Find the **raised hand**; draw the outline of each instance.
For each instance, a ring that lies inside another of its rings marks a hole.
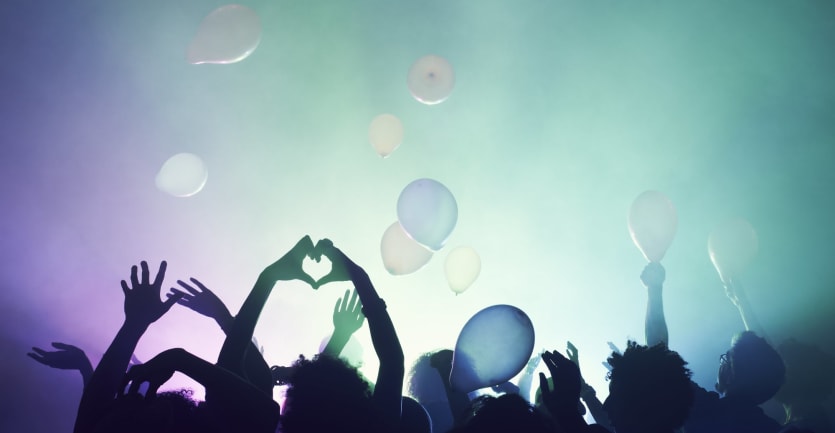
[[[139,392],[141,384],[147,382],[148,386],[145,397],[152,398],[156,395],[158,389],[172,377],[176,369],[173,360],[184,349],[170,349],[161,353],[144,363],[131,366],[123,378],[122,387],[123,391],[129,385],[127,394],[135,394]]]
[[[302,264],[305,258],[309,256],[318,262],[322,256],[316,254],[314,250],[314,246],[310,237],[305,235],[292,249],[276,262],[269,266],[262,272],[261,276],[269,281],[274,282],[281,280],[292,280],[297,279],[305,282],[311,285],[314,289],[317,288],[316,282],[302,269]]]
[[[334,307],[333,316],[334,331],[351,335],[361,328],[365,320],[365,317],[362,312],[362,305],[359,301],[357,291],[353,289],[353,292],[346,290],[344,296],[337,301]],[[351,295],[349,302],[349,293]]]
[[[665,280],[666,274],[665,268],[659,262],[650,262],[645,267],[640,277],[643,284],[648,288],[661,288]]]
[[[357,265],[340,250],[333,245],[333,242],[328,239],[322,239],[316,245],[311,255],[317,261],[323,256],[327,257],[332,263],[332,267],[331,272],[318,280],[313,286],[315,289],[329,283],[341,281],[353,281],[356,279],[368,280],[368,276],[362,268]]]
[[[147,262],[141,261],[141,282],[137,275],[137,268],[134,264],[131,269],[131,286],[124,280],[120,281],[125,297],[124,307],[125,315],[125,322],[139,326],[146,327],[157,320],[169,310],[182,296],[175,294],[163,302],[160,298],[160,289],[168,264],[163,260],[153,282],[149,282],[149,271]]]
[[[582,380],[578,366],[557,351],[547,352],[542,353],[542,358],[550,373],[553,381],[553,389],[550,389],[547,379],[544,373],[540,373],[540,385],[542,392],[542,399],[551,413],[556,413],[567,410],[572,410],[576,412],[577,405],[580,393]]]
[[[170,297],[179,295],[181,298],[176,302],[200,314],[213,319],[219,323],[222,327],[227,326],[234,320],[230,312],[221,299],[217,297],[214,293],[198,280],[194,278],[189,279],[199,290],[193,286],[180,280],[177,281],[178,285],[186,290],[184,292],[176,288],[171,288],[171,292],[166,296]]]
[[[26,353],[29,357],[40,363],[53,368],[69,370],[81,370],[91,365],[90,361],[83,350],[75,346],[59,342],[53,342],[52,346],[59,350],[53,351],[48,351],[35,347],[31,348],[34,353]]]

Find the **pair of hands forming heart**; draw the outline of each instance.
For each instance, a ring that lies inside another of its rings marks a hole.
[[[298,279],[307,283],[315,290],[328,283],[339,281],[354,281],[361,277],[368,278],[363,269],[352,261],[328,239],[321,239],[314,245],[310,237],[306,235],[286,254],[280,259],[265,269],[262,275],[273,281]],[[330,260],[332,267],[329,273],[316,281],[302,269],[302,264],[307,257],[320,263],[322,256]]]

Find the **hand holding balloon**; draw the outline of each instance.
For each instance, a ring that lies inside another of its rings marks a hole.
[[[660,289],[663,285],[666,276],[665,269],[659,262],[650,262],[645,267],[640,277],[643,284],[649,289]]]

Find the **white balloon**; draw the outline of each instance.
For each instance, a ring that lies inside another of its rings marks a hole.
[[[447,99],[450,95],[453,89],[455,82],[455,77],[453,69],[449,62],[442,57],[434,55],[427,55],[417,60],[411,67],[408,73],[407,82],[410,92],[416,100],[427,105],[432,105],[440,103]]]
[[[669,198],[661,192],[649,190],[642,193],[633,201],[628,217],[628,227],[633,241],[649,262],[660,262],[673,240],[677,229],[677,215],[676,210]]]
[[[374,149],[381,157],[385,158],[398,148],[402,142],[404,134],[402,122],[396,116],[389,114],[381,114],[373,119],[369,127],[369,141]]]
[[[446,278],[451,290],[459,294],[465,291],[477,278],[481,269],[481,260],[479,255],[473,248],[466,246],[460,246],[450,251],[445,261],[445,272]]]
[[[166,161],[161,168],[156,176],[155,181],[157,188],[164,192],[176,197],[187,197],[192,196],[201,191],[207,182],[208,174],[208,170],[202,159],[195,155],[190,153],[181,153],[173,156]]]
[[[532,355],[534,346],[534,330],[531,320],[522,310],[510,305],[494,305],[478,312],[465,324],[459,336],[454,350],[452,370],[450,374],[450,383],[456,391],[468,392],[506,382],[522,370]]]
[[[253,53],[259,44],[261,37],[261,28],[260,19],[252,9],[241,5],[233,4],[223,6],[213,11],[202,21],[194,38],[189,46],[187,56],[189,63],[196,64],[210,63],[215,64],[226,64],[235,63],[243,60]]]
[[[396,221],[388,227],[384,233],[381,242],[381,253],[384,266],[389,273],[393,275],[403,275],[416,272],[428,263],[433,256],[433,252],[424,247],[408,236],[398,221]]]
[[[708,243],[709,256],[721,279],[727,283],[730,278],[738,277],[753,260],[757,253],[758,247],[758,238],[755,230],[749,222],[743,219],[734,219],[721,224],[714,229],[709,236]]]
[[[458,210],[455,198],[446,186],[433,179],[418,179],[407,185],[400,194],[397,204],[397,212],[398,220],[405,231],[412,239],[432,250],[437,251],[443,247],[454,228],[457,222]]]

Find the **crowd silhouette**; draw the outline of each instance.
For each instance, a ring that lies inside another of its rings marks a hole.
[[[665,269],[651,261],[640,275],[648,294],[645,328],[647,345],[629,340],[622,352],[615,347],[606,364],[610,370],[608,396],[602,403],[580,374],[578,348],[569,341],[564,354],[554,349],[534,355],[522,370],[517,383],[499,383],[492,386],[493,395],[461,392],[449,384],[455,351],[444,349],[422,355],[406,373],[404,355],[393,319],[366,272],[326,238],[315,243],[306,235],[286,254],[262,271],[238,312],[234,316],[219,297],[195,277],[163,294],[167,263],[162,261],[154,276],[147,262],[132,267],[128,279],[121,282],[124,298],[124,321],[95,369],[82,349],[66,343],[53,342],[54,351],[34,347],[28,357],[53,368],[80,371],[84,387],[73,431],[77,433],[122,432],[314,433],[323,432],[543,432],[560,433],[593,432],[640,433],[808,432],[829,433],[833,430],[821,403],[831,396],[835,377],[833,357],[814,346],[792,339],[775,346],[768,340],[748,306],[743,288],[735,281],[725,281],[728,297],[740,311],[746,329],[734,337],[728,351],[721,355],[715,391],[704,390],[693,382],[686,360],[668,348],[669,336],[664,316],[662,297]],[[350,282],[355,288],[336,300],[333,312],[334,333],[321,353],[301,356],[289,366],[270,366],[253,340],[253,332],[267,299],[288,280],[300,280],[315,288],[337,281]],[[226,336],[215,363],[178,348],[167,349],[142,364],[132,354],[144,332],[177,303],[215,321]],[[349,340],[366,322],[380,367],[374,384],[339,356]],[[178,371],[205,388],[205,401],[194,400],[191,390],[158,391]],[[308,257],[317,261],[324,257],[332,262],[332,272],[316,282],[302,270],[302,262]],[[766,415],[759,405],[773,398],[785,407],[786,419],[776,420]],[[273,398],[274,387],[283,387],[285,399],[281,408]],[[533,375],[540,362],[550,374]],[[528,401],[536,384],[536,397]]]

